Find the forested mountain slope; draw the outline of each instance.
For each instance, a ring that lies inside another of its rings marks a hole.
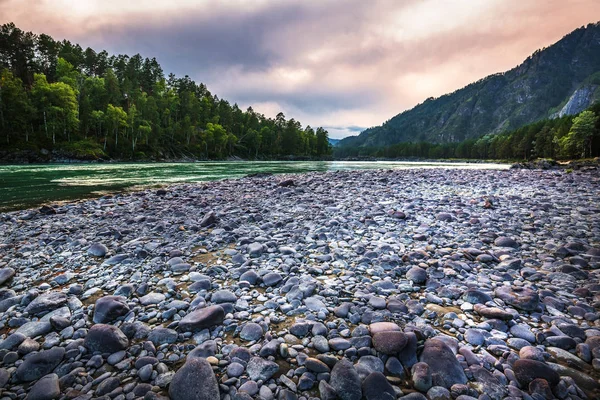
[[[550,117],[576,114],[588,107],[600,98],[600,22],[575,30],[550,47],[535,52],[520,65],[506,72],[489,76],[452,93],[435,99],[431,98],[409,110],[397,115],[380,126],[367,129],[357,136],[347,138],[338,143],[339,147],[383,147],[402,142],[450,143],[515,129],[529,123]]]

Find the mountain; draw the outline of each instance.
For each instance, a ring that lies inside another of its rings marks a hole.
[[[342,139],[336,139],[328,138],[328,141],[331,146],[337,146],[341,140]]]
[[[417,142],[448,143],[508,131],[542,119],[579,113],[600,98],[600,22],[575,30],[550,47],[535,52],[520,65],[506,72],[491,75],[454,92],[437,98],[431,98],[409,110],[395,116],[380,126],[369,128],[358,135],[343,139],[337,147],[383,147],[402,142]]]

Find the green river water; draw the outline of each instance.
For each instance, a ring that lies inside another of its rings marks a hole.
[[[231,162],[160,163],[72,164],[18,165],[0,165],[0,211],[7,211],[35,207],[45,203],[99,196],[108,193],[154,186],[185,182],[198,182],[241,177],[254,173],[298,173],[315,171],[382,169],[431,168],[489,169],[506,169],[510,166],[505,164],[419,162],[372,162],[330,161],[288,162],[284,161],[252,162],[235,161]]]

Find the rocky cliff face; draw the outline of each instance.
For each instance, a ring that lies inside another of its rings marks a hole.
[[[574,92],[564,106],[555,116],[560,117],[567,115],[574,115],[579,113],[589,107],[597,98],[598,86],[596,85],[585,85]]]

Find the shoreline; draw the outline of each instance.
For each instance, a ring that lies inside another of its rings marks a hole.
[[[564,174],[539,170],[444,170],[411,169],[314,172],[228,179],[197,184],[183,183],[50,207],[44,212],[32,209],[0,214],[0,283],[2,287],[0,352],[4,352],[5,392],[14,393],[39,381],[41,373],[23,381],[24,370],[32,370],[36,357],[15,352],[14,362],[5,356],[23,342],[39,344],[39,353],[64,382],[60,391],[76,391],[86,398],[130,392],[167,396],[170,381],[193,385],[191,366],[206,375],[205,390],[234,398],[244,392],[268,398],[288,394],[311,399],[344,387],[362,395],[371,390],[400,393],[486,395],[495,400],[538,392],[532,378],[546,379],[552,393],[578,392],[594,398],[600,395],[600,373],[592,367],[600,362],[600,313],[596,306],[600,274],[600,174],[597,170]]]

